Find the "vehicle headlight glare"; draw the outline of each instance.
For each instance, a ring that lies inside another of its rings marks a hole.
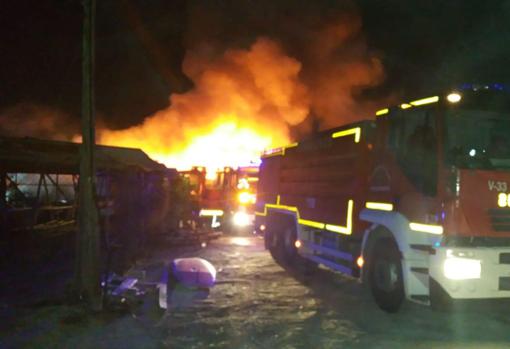
[[[451,256],[447,258],[444,262],[444,276],[451,280],[456,280],[479,279],[481,276],[481,264],[480,260],[465,258],[460,258]]]
[[[243,227],[244,226],[248,226],[250,223],[250,217],[246,212],[238,211],[240,212],[236,212],[233,217],[233,222],[235,225]]]
[[[452,92],[454,93],[450,93],[447,97],[447,100],[451,103],[458,103],[462,98],[462,96],[458,93]]]

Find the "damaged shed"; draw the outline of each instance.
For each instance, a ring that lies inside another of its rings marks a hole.
[[[18,246],[36,235],[41,238],[74,232],[77,207],[79,172],[79,143],[23,138],[0,137],[0,226],[2,233],[0,241],[5,250],[12,250],[12,242]],[[127,264],[136,253],[137,248],[143,244],[152,213],[145,208],[152,199],[154,182],[160,182],[176,176],[178,172],[152,160],[141,149],[136,149],[105,146],[96,146],[95,156],[97,175],[96,199],[99,211],[101,232],[106,244],[114,240],[122,249],[122,261]]]

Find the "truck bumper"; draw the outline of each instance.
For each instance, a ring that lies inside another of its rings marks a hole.
[[[429,257],[429,275],[452,299],[477,299],[510,298],[510,248],[492,247],[462,248],[458,247],[440,247],[435,249],[437,252]]]

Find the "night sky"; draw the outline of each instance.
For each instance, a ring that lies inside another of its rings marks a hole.
[[[228,1],[198,0],[114,0],[98,1],[96,28],[96,99],[99,122],[110,128],[123,128],[139,123],[148,115],[168,106],[170,94],[184,92],[192,88],[192,83],[180,69],[186,50],[207,47],[210,55],[219,54],[228,48],[246,48],[259,36],[269,37],[282,44],[288,54],[299,59],[305,67],[311,53],[303,54],[304,43],[314,39],[317,28],[328,21],[355,17],[361,20],[361,34],[369,52],[381,60],[385,74],[384,81],[356,92],[356,99],[377,101],[392,98],[410,98],[462,82],[508,82],[510,77],[510,1],[433,0],[425,1],[383,0],[327,1],[283,0],[279,1],[233,0]],[[1,72],[0,114],[12,112],[12,107],[23,105],[16,113],[30,112],[37,106],[54,110],[68,127],[76,127],[80,109],[80,92],[81,6],[79,1],[67,0],[22,1],[3,1],[0,12]]]

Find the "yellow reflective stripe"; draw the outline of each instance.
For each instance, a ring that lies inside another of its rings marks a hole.
[[[361,135],[361,128],[359,127],[355,127],[355,128],[339,131],[332,134],[332,138],[337,138],[350,135],[354,135],[355,137],[355,143],[359,143]]]
[[[336,225],[326,224],[325,228],[330,231],[344,234],[348,235],[352,234],[352,220],[353,204],[353,200],[349,200],[348,203],[347,223],[345,227]]]
[[[288,145],[286,145],[280,148],[276,148],[270,151],[272,151],[273,152],[263,153],[261,156],[261,158],[266,158],[274,156],[284,156],[285,154],[286,149],[297,147],[300,144],[297,142],[295,142]]]
[[[430,97],[417,100],[410,102],[410,104],[414,106],[418,106],[433,103],[435,103],[439,101],[439,97],[437,96],[432,96],[434,97]]]
[[[389,109],[388,108],[384,108],[386,109],[383,109],[376,111],[376,116],[381,116],[389,113]]]
[[[279,205],[280,199],[280,195],[277,195],[276,202],[276,204],[264,204],[264,211],[262,212],[255,211],[255,215],[262,216],[266,216],[267,214],[267,207],[272,207],[270,206],[278,207]]]
[[[325,225],[324,223],[317,222],[309,220],[304,219],[300,219],[299,218],[298,223],[304,225],[309,226],[320,229],[324,229]]]
[[[280,209],[296,213],[299,224],[310,226],[320,229],[324,229],[339,233],[350,235],[352,232],[352,220],[353,204],[353,200],[348,200],[347,224],[345,227],[337,225],[328,224],[304,219],[301,219],[298,208],[293,206],[280,205],[266,204],[266,207],[277,209]]]
[[[261,158],[267,158],[275,156],[280,156],[284,155],[284,150],[279,150],[277,151],[276,151],[272,153],[266,153],[261,156]]]
[[[283,205],[279,204],[280,200],[280,195],[277,195],[277,204],[264,204],[264,212],[255,212],[256,215],[262,216],[266,216],[268,208],[283,210],[295,213],[299,224],[309,226],[320,229],[325,229],[330,231],[349,235],[352,234],[352,223],[353,207],[354,203],[352,199],[348,201],[347,218],[347,223],[345,227],[342,226],[329,224],[300,218],[300,214],[298,208],[294,206]]]
[[[266,207],[269,208],[280,209],[294,212],[298,213],[298,211],[297,207],[291,206],[282,205],[274,204],[266,204]]]
[[[422,232],[439,235],[443,234],[443,227],[439,225],[422,224],[422,223],[411,222],[409,225],[410,229],[414,231]]]
[[[389,203],[375,202],[367,202],[365,206],[369,209],[379,210],[388,211],[392,211],[393,209],[393,204]]]
[[[296,147],[300,144],[297,142],[293,142],[295,143],[292,143],[288,145],[284,146],[284,150],[285,149],[291,148]]]

